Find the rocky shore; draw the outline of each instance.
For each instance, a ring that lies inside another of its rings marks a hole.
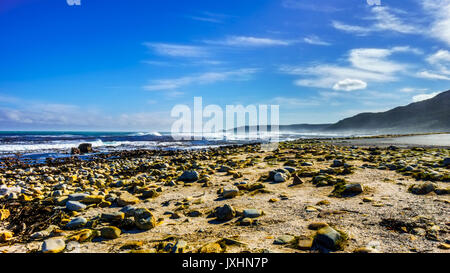
[[[449,148],[358,147],[347,144],[334,145],[326,141],[312,140],[300,140],[281,143],[276,151],[263,151],[259,145],[232,146],[194,151],[153,151],[141,150],[100,155],[90,160],[80,160],[76,156],[59,161],[50,160],[45,164],[32,164],[12,158],[0,162],[0,252],[40,252],[49,253],[68,252],[197,253],[250,252],[254,253],[275,252],[355,252],[359,253],[378,252],[450,252],[450,152]]]

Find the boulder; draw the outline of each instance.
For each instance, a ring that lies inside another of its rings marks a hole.
[[[81,154],[91,153],[93,152],[92,145],[91,143],[83,143],[79,145],[78,148]]]
[[[280,172],[276,172],[278,173],[275,173],[274,177],[273,181],[274,179],[274,182],[281,183],[286,181],[286,174]]]
[[[321,246],[331,250],[336,250],[340,249],[340,241],[342,240],[342,236],[339,232],[332,228],[328,226],[318,230],[315,238],[314,242]]]
[[[288,243],[293,243],[295,241],[295,237],[290,235],[283,235],[281,236],[276,239],[275,238],[274,244],[281,245],[290,244]]]
[[[226,221],[233,219],[236,215],[236,212],[233,207],[227,204],[225,204],[225,205],[221,207],[217,207],[215,210],[215,215],[217,219],[217,220]]]
[[[80,211],[84,210],[87,206],[77,201],[68,201],[66,204],[66,209],[70,210],[71,211]]]
[[[223,188],[222,197],[225,198],[233,198],[237,196],[239,192],[239,189],[237,187],[233,186],[231,187],[225,187]]]
[[[424,183],[419,185],[414,185],[409,188],[409,191],[414,194],[419,195],[424,195],[432,192],[435,191],[436,187],[433,183],[429,182]]]
[[[144,208],[139,208],[134,211],[134,220],[135,224],[139,229],[144,230],[148,230],[154,228],[156,225],[156,219],[154,216],[148,209]]]
[[[196,171],[192,170],[188,170],[190,171],[184,171],[182,175],[178,178],[179,181],[188,182],[194,182],[198,180],[199,179],[199,175]]]
[[[45,253],[57,253],[61,252],[65,249],[66,245],[63,239],[57,238],[52,238],[44,241],[42,245],[42,252]]]
[[[443,161],[443,165],[445,166],[449,166],[450,164],[450,158],[445,158]]]
[[[66,228],[71,229],[76,229],[85,226],[87,223],[87,219],[86,219],[83,217],[77,217],[73,219],[68,223],[66,224]]]
[[[121,230],[118,228],[113,226],[109,226],[101,229],[101,237],[105,238],[106,239],[114,239],[119,238],[121,234]]]
[[[263,211],[262,210],[252,209],[245,209],[243,212],[243,217],[246,218],[255,218],[259,217],[263,215]]]

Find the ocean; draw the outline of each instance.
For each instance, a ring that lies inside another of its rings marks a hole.
[[[169,132],[91,132],[69,131],[65,132],[61,131],[35,131],[31,132],[23,131],[0,131],[0,157],[12,156],[29,157],[61,157],[70,156],[70,150],[82,143],[90,143],[96,152],[105,153],[114,151],[144,149],[199,149],[230,144],[241,144],[259,142],[267,142],[271,141],[271,136],[261,139],[251,138],[247,135],[215,134],[211,134],[197,140],[175,140]],[[292,140],[300,138],[325,137],[329,137],[338,136],[333,134],[327,135],[288,133],[281,133],[278,140]]]

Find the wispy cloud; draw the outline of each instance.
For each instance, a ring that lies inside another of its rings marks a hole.
[[[311,36],[306,37],[302,40],[306,43],[314,45],[329,46],[331,45],[331,43],[324,41],[317,36],[313,35]]]
[[[290,0],[282,0],[282,5],[284,8],[293,9],[310,10],[308,11],[320,12],[331,13],[340,11],[343,9],[322,3],[321,2],[319,6],[316,1],[312,1]]]
[[[349,50],[347,61],[350,64],[346,66],[340,66],[332,64],[319,64],[308,66],[283,66],[280,68],[281,72],[293,75],[303,76],[306,77],[293,82],[299,86],[326,88],[333,88],[336,90],[350,91],[354,90],[365,89],[368,82],[389,82],[397,80],[397,74],[408,70],[409,65],[391,60],[388,57],[395,53],[402,52],[417,53],[413,48],[405,47],[395,47],[388,49],[365,48]]]
[[[209,72],[197,75],[182,77],[178,78],[157,80],[151,82],[150,84],[143,87],[145,90],[150,91],[173,90],[185,86],[193,84],[200,85],[209,84],[213,83],[227,80],[231,78],[234,80],[248,80],[250,75],[256,73],[259,69],[251,68],[241,69],[232,71],[218,72]]]
[[[364,18],[365,20],[372,21],[372,24],[366,26],[352,25],[346,24],[339,21],[333,21],[332,24],[333,27],[339,30],[351,33],[358,35],[367,35],[373,32],[383,32],[387,31],[400,33],[405,34],[415,34],[422,33],[422,28],[413,24],[407,23],[397,14],[401,14],[403,18],[406,12],[396,9],[392,9],[386,6],[375,6],[370,9],[371,16]]]
[[[426,71],[422,71],[418,73],[417,72],[417,77],[434,80],[449,80],[450,82],[450,77],[445,75],[435,73],[435,72]]]
[[[292,44],[296,42],[291,40],[284,40],[269,38],[262,37],[242,36],[230,36],[222,40],[206,40],[205,42],[209,44],[229,46],[244,47],[261,47],[282,46],[287,46]]]
[[[450,0],[423,0],[421,2],[424,9],[429,16],[431,16],[431,24],[429,28],[427,28],[427,34],[442,41],[448,45],[450,45],[450,16],[449,18],[450,10]]]
[[[194,20],[212,23],[222,23],[228,18],[230,18],[230,16],[228,15],[203,11],[196,15],[187,15],[186,17],[191,19]]]
[[[178,44],[156,43],[150,43],[146,42],[144,45],[155,52],[156,54],[165,56],[176,57],[192,57],[196,58],[203,57],[207,57],[210,55],[208,50],[205,48],[200,46],[182,45]]]

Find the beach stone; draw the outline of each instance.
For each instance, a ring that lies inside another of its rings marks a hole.
[[[70,241],[75,241],[81,243],[91,241],[96,237],[98,236],[100,232],[96,230],[87,229],[83,229],[71,235],[68,239]],[[65,248],[68,249],[68,246]]]
[[[203,214],[198,210],[191,210],[193,211],[190,211],[186,214],[190,217],[199,217]]]
[[[281,236],[276,239],[275,238],[274,244],[281,245],[283,245],[291,243],[295,241],[295,237],[290,235],[283,235]]]
[[[117,199],[117,202],[118,206],[122,206],[133,205],[139,203],[140,200],[138,198],[131,194],[127,192],[123,192]]]
[[[196,171],[192,170],[188,170],[190,171],[184,171],[182,175],[178,178],[179,181],[188,182],[194,182],[198,180],[199,179],[199,175]]]
[[[63,239],[59,238],[52,238],[44,241],[42,245],[42,252],[45,253],[58,253],[62,252],[65,249],[66,245]]]
[[[160,195],[159,194],[155,189],[154,189],[150,189],[152,190],[147,190],[142,192],[142,198],[146,198],[144,199],[150,198],[154,198]]]
[[[296,170],[296,168],[292,167],[284,167],[284,169],[288,171],[290,173],[294,173]]]
[[[411,186],[409,190],[410,190],[411,193],[418,195],[424,195],[432,192],[435,191],[436,187],[433,183],[429,182],[427,182],[425,183]]]
[[[71,201],[81,201],[87,197],[89,195],[85,193],[74,193],[69,195],[68,196],[68,200]]]
[[[239,192],[239,190],[238,188],[234,186],[229,186],[231,187],[225,187],[223,188],[222,197],[225,198],[233,198],[237,196]]]
[[[222,165],[218,171],[219,172],[228,172],[234,170],[230,167],[225,165]]]
[[[6,242],[12,238],[13,236],[13,232],[7,231],[1,231],[0,234],[0,243]]]
[[[121,234],[121,230],[118,228],[113,226],[109,226],[101,229],[101,237],[105,238],[106,239],[114,239],[119,238]]]
[[[77,201],[68,201],[66,204],[66,208],[71,211],[80,211],[84,210],[87,206]]]
[[[66,228],[71,229],[76,229],[85,226],[87,223],[87,219],[83,217],[77,217],[73,219],[68,223],[66,224]]]
[[[286,181],[286,175],[284,173],[278,172],[276,174],[275,172],[274,179],[273,178],[274,182],[281,183]]]
[[[253,223],[253,219],[249,218],[243,218],[240,222],[239,224],[242,226],[251,226]]]
[[[296,175],[294,175],[293,178],[293,185],[298,185],[303,184],[303,181]]]
[[[443,165],[445,166],[449,166],[450,164],[450,158],[445,158],[443,161]]]
[[[222,253],[223,251],[222,247],[217,243],[210,243],[201,247],[199,251],[197,252],[202,253]]]
[[[156,225],[156,219],[154,216],[148,209],[144,208],[139,208],[134,211],[134,220],[135,224],[139,229],[144,230],[148,230],[154,228]]]
[[[88,143],[83,143],[79,145],[78,148],[80,150],[81,154],[90,153],[94,152],[93,151],[92,146],[92,144]]]
[[[302,237],[304,238],[299,238],[297,244],[297,248],[300,250],[310,250],[312,247],[313,243],[313,239],[312,238]]]
[[[301,166],[313,166],[313,163],[309,162],[305,162],[301,163]]]
[[[342,193],[342,195],[354,195],[359,194],[363,192],[363,187],[361,184],[357,183],[353,183],[351,184],[347,184],[343,187],[345,187]]]
[[[333,167],[340,167],[344,166],[344,163],[342,161],[338,160],[334,160],[332,165],[330,166]]]
[[[101,220],[106,221],[120,221],[124,219],[125,217],[125,213],[121,212],[113,212],[109,213],[102,213],[101,216]]]
[[[125,216],[129,217],[134,216],[134,212],[137,208],[131,205],[126,205],[128,206],[124,206],[121,210],[120,208],[120,212],[122,212],[126,215]]]
[[[252,209],[245,209],[243,212],[243,217],[246,218],[256,218],[261,216],[262,214],[263,216],[263,212],[262,210]]]
[[[0,221],[2,221],[6,219],[10,216],[10,211],[7,209],[0,209]]]
[[[283,169],[275,169],[277,170],[273,170],[269,172],[269,175],[268,179],[272,181],[274,180],[274,176],[278,173],[280,173],[287,174],[288,172],[287,170]]]
[[[313,230],[318,230],[320,229],[328,226],[328,224],[324,222],[313,222],[315,223],[311,223],[308,225],[308,229]]]
[[[88,195],[83,199],[80,201],[86,204],[99,204],[103,202],[104,200],[104,196],[98,195]]]
[[[318,230],[315,238],[315,242],[324,247],[331,250],[335,250],[339,248],[338,243],[342,238],[341,234],[332,228],[328,226]]]
[[[234,208],[231,206],[227,204],[225,204],[225,205],[221,207],[217,207],[215,210],[215,215],[217,219],[223,221],[227,221],[232,219],[236,216],[236,212]]]

